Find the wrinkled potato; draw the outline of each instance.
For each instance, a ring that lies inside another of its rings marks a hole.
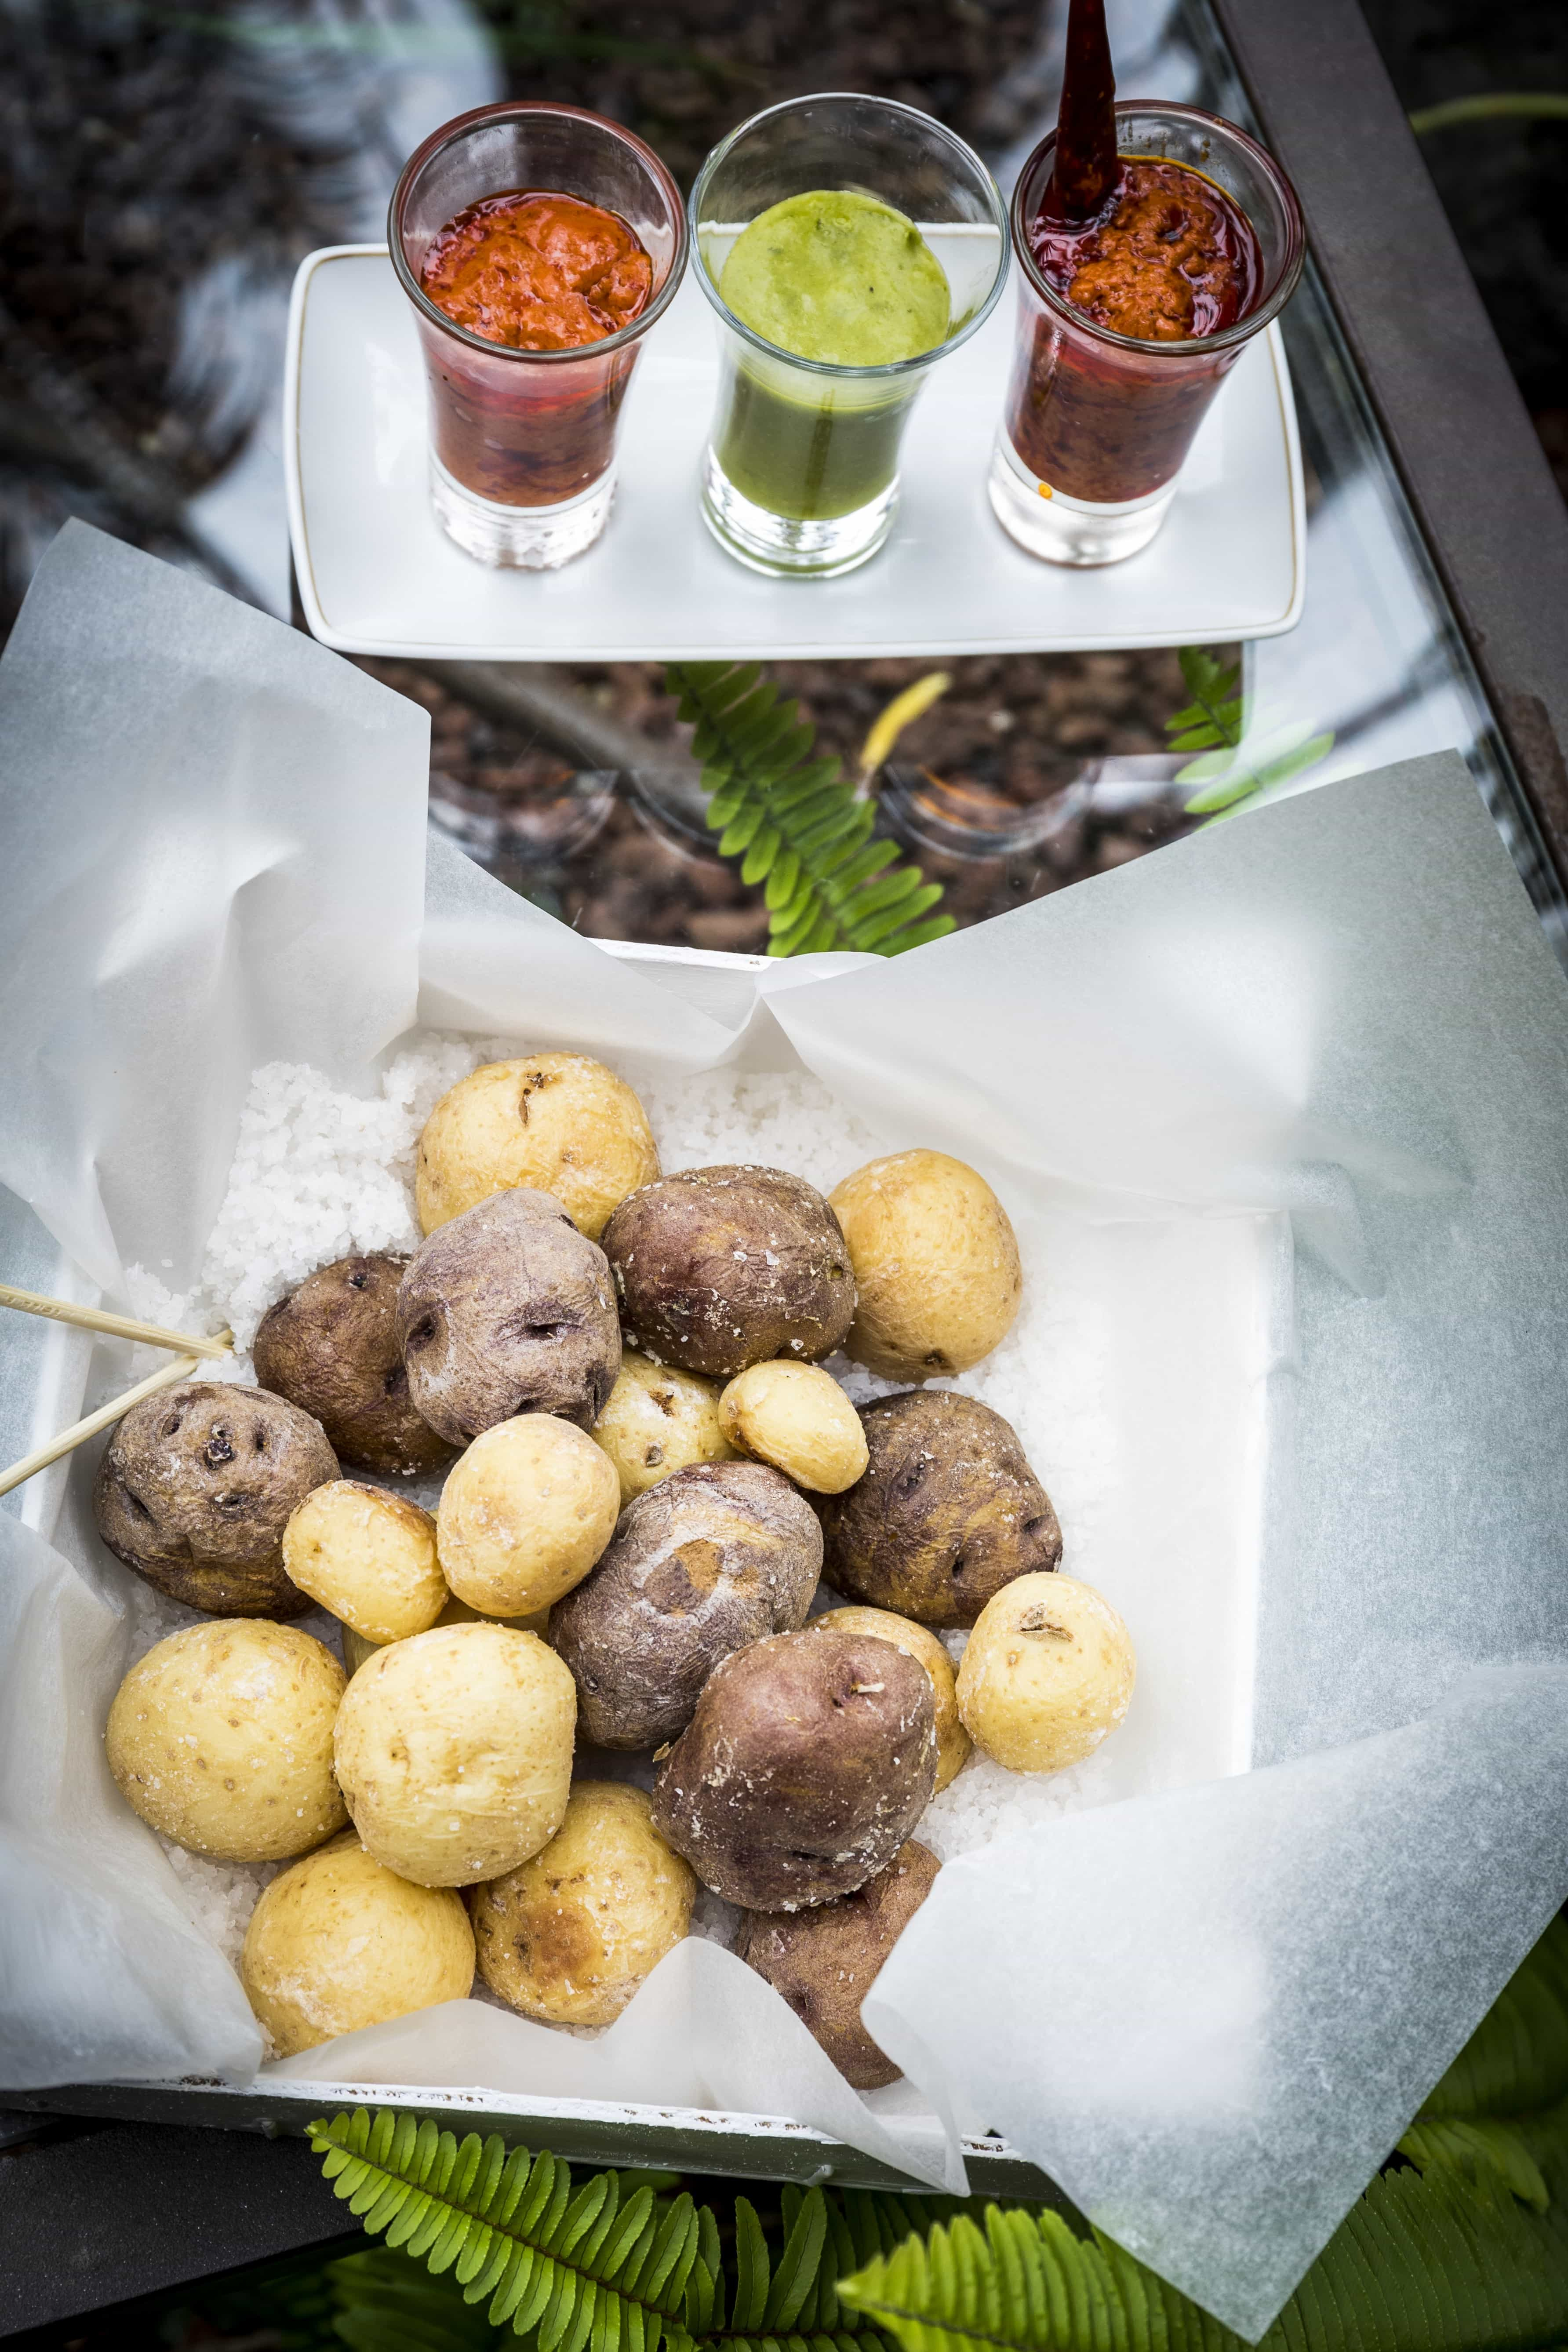
[[[912,1391],[877,1400],[859,1411],[870,1457],[866,1473],[853,1487],[821,1505],[827,1581],[851,1598],[936,1626],[971,1626],[994,1593],[1014,1577],[1055,1570],[1062,1555],[1061,1533],[1051,1501],[1035,1475],[1009,1423],[977,1400],[946,1391]]]
[[[623,1505],[677,1471],[700,1462],[732,1459],[733,1450],[719,1425],[719,1393],[712,1383],[689,1373],[658,1364],[628,1349],[623,1352],[620,1373],[592,1435],[616,1465]]]
[[[721,1659],[758,1637],[804,1624],[821,1572],[821,1533],[812,1508],[779,1473],[763,1465],[735,1462],[696,1465],[673,1475],[626,1507],[610,1547],[590,1576],[551,1611],[549,1639],[576,1681],[584,1736],[597,1746],[621,1750],[651,1748],[675,1737],[688,1723],[704,1684]]]
[[[437,1472],[451,1459],[452,1448],[417,1412],[411,1400],[396,1326],[396,1297],[407,1255],[382,1253],[346,1257],[317,1269],[267,1311],[257,1332],[252,1352],[258,1382],[318,1420],[342,1464],[387,1475],[415,1477]]]
[[[825,1627],[888,1640],[925,1668],[932,1683],[937,1745],[936,1794],[950,1785],[971,1754],[971,1742],[958,1714],[955,1669],[943,1643],[928,1627],[888,1611],[854,1605],[826,1612],[809,1622],[812,1633]]]
[[[696,1888],[694,1874],[653,1830],[650,1799],[638,1788],[618,1783],[581,1781],[574,1786],[562,1826],[549,1844],[512,1873],[473,1890],[469,1897],[480,1974],[487,1987],[525,2016],[557,2024],[598,2028],[614,2022],[653,1969],[688,1932]]]
[[[421,1228],[426,1234],[497,1192],[522,1187],[544,1192],[561,1202],[582,1234],[596,1241],[614,1209],[627,1194],[658,1178],[659,1160],[651,1129],[637,1095],[605,1066],[581,1054],[550,1053],[484,1066],[457,1084],[435,1106],[420,1136],[416,1171],[416,1202]]]
[[[342,1827],[347,1818],[332,1767],[334,1723],[346,1684],[342,1667],[321,1643],[296,1629],[266,1620],[227,1620],[189,1626],[157,1643],[124,1676],[110,1708],[105,1750],[111,1773],[129,1804],[152,1828],[187,1850],[217,1862],[244,1863],[286,1859],[303,1853]]]
[[[437,1530],[441,1571],[453,1593],[477,1610],[497,1617],[542,1612],[580,1582],[604,1551],[614,1533],[619,1508],[619,1482],[613,1464],[593,1439],[573,1423],[542,1413],[501,1422],[475,1439],[447,1477],[438,1506]]]
[[[842,1344],[855,1310],[855,1286],[842,1234],[827,1202],[805,1181],[778,1170],[723,1165],[679,1172],[644,1187],[618,1207],[603,1234],[622,1308],[626,1344],[658,1361],[712,1377],[731,1378],[750,1365],[773,1358],[816,1360]]]
[[[454,1596],[448,1597],[436,1621],[437,1628],[479,1622],[498,1622],[517,1630],[543,1636],[548,1623],[548,1611],[497,1619],[488,1613],[474,1609]],[[346,1624],[342,1629],[343,1659],[346,1671],[351,1677],[385,1644],[367,1640]]]
[[[160,1591],[214,1615],[283,1619],[300,1614],[310,1603],[283,1569],[282,1539],[290,1514],[311,1490],[339,1475],[337,1459],[318,1423],[286,1401],[255,1388],[223,1382],[189,1381],[146,1398],[121,1420],[100,1465],[92,1498],[98,1532],[112,1553]]]
[[[1015,1580],[988,1602],[969,1637],[956,1679],[962,1721],[977,1746],[996,1761],[1014,1771],[1049,1772],[1078,1763],[1093,1752],[1127,1713],[1135,1682],[1135,1656],[1126,1626],[1115,1609],[1094,1589],[1066,1576],[1037,1574]]]
[[[858,1310],[845,1347],[852,1358],[886,1378],[919,1381],[967,1370],[990,1352],[1011,1328],[1022,1297],[1022,1272],[1016,1239],[1008,1216],[987,1182],[966,1164],[940,1152],[918,1149],[872,1161],[842,1181],[829,1197],[846,1237],[858,1293]]]
[[[936,1756],[933,1687],[924,1667],[884,1640],[831,1630],[787,1633],[754,1642],[720,1663],[703,1687],[689,1725],[661,1766],[654,1790],[654,1825],[711,1891],[746,1909],[790,1912],[852,1893],[889,1864],[915,1826],[933,1793]]]
[[[468,1998],[475,1969],[474,1938],[461,1895],[450,1889],[416,1886],[380,1864],[352,1829],[279,1875],[261,1894],[246,1935],[238,1969],[245,1992],[278,2057],[293,2055],[337,2036],[445,2001]]]
[[[579,1233],[557,1201],[538,1190],[518,1189],[498,1193],[438,1227],[420,1247],[401,1280],[397,1324],[414,1402],[428,1423],[456,1444],[466,1444],[484,1430],[525,1412],[551,1413],[590,1430],[609,1398],[620,1362],[620,1333],[608,1265],[600,1248]]]
[[[784,1997],[853,2088],[868,2091],[898,2080],[901,2071],[880,2050],[861,2021],[860,2004],[904,1928],[930,1892],[941,1864],[928,1848],[910,1840],[884,1870],[849,1895],[795,1915],[751,1912],[744,1916],[737,1954]]]
[[[728,1384],[720,1401],[720,1419],[725,1435],[740,1452],[771,1464],[805,1489],[826,1493],[840,1493],[864,1474],[869,1457],[857,1411],[837,1381],[818,1366],[775,1360],[750,1367]]]
[[[336,1770],[350,1815],[368,1850],[400,1875],[426,1886],[465,1885],[501,1875],[539,1850],[560,1828],[569,1792],[576,1702],[570,1675],[542,1641],[491,1622],[478,1622],[435,1630],[382,1647],[352,1678],[340,1710],[334,1746]]]
[[[283,1534],[283,1559],[286,1570],[298,1588],[374,1643],[383,1643],[424,1632],[437,1622],[448,1596],[437,1556],[436,1525],[429,1515],[404,1497],[356,1482],[342,1479],[315,1489],[293,1513]]]

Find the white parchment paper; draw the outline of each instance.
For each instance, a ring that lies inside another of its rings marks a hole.
[[[1143,1680],[1103,1796],[1131,1795],[951,1865],[872,1996],[877,2027],[914,2087],[858,2100],[771,1991],[723,1950],[690,1942],[670,1956],[609,2035],[580,2042],[469,2001],[351,2037],[286,2069],[317,2082],[428,2084],[784,2115],[957,2186],[956,2132],[993,2125],[1049,2168],[1086,2210],[1244,2333],[1258,2334],[1568,1886],[1568,1583],[1563,1568],[1568,994],[1461,762],[1430,759],[1296,799],[893,963],[823,959],[762,976],[628,970],[447,853],[431,860],[423,927],[425,719],[344,662],[76,524],[47,558],[1,671],[7,1020],[0,1032],[0,1176],[105,1290],[132,1258],[188,1286],[223,1183],[247,1074],[263,1059],[310,1061],[353,1086],[412,1019],[603,1052],[632,1074],[805,1062],[892,1142],[942,1143],[984,1167],[1023,1213],[1100,1234],[1121,1412],[1112,1506],[1085,1542],[1105,1589],[1136,1612]],[[260,2049],[233,1973],[186,1922],[169,1866],[107,1782],[97,1739],[123,1654],[121,1573],[90,1535],[80,1456],[0,1516],[0,1706],[5,1735],[0,2078],[16,2084],[190,2073],[244,2077]],[[1206,1746],[1182,1730],[1239,1679],[1257,1713]],[[77,1390],[114,1374],[114,1354],[69,1341]]]

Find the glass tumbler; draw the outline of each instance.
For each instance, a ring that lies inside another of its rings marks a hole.
[[[1162,157],[1198,171],[1229,195],[1248,219],[1261,247],[1262,278],[1257,304],[1229,328],[1210,336],[1180,341],[1140,341],[1097,325],[1046,280],[1029,249],[1027,231],[1038,215],[1054,163],[1056,132],[1044,139],[1022,168],[1011,205],[1012,237],[1019,263],[1019,302],[1012,378],[987,485],[993,509],[1008,534],[1033,555],[1067,565],[1095,566],[1124,560],[1152,541],[1166,517],[1188,447],[1219,385],[1249,341],[1277,317],[1297,285],[1305,252],[1302,222],[1294,193],[1278,163],[1246,133],[1220,118],[1185,105],[1131,101],[1116,105],[1118,149],[1125,158]]]
[[[668,308],[680,283],[689,246],[678,185],[651,149],[626,131],[584,110],[556,104],[502,103],[472,110],[438,129],[408,158],[391,200],[389,243],[394,267],[415,311],[428,375],[431,500],[443,529],[468,553],[490,565],[542,570],[557,567],[589,548],[603,531],[614,496],[617,422],[643,339]],[[641,313],[618,331],[575,349],[522,352],[476,335],[449,318],[423,292],[419,275],[434,236],[460,212],[484,197],[515,190],[563,193],[619,215],[637,234],[654,264],[651,298]]]
[[[889,532],[898,502],[900,445],[914,400],[932,369],[976,331],[999,299],[1008,267],[1006,213],[990,174],[970,148],[931,118],[899,102],[828,93],[786,101],[751,118],[708,155],[690,198],[699,282],[719,320],[721,376],[703,472],[701,512],[719,542],[742,563],[771,575],[829,577],[847,572],[874,555]],[[719,289],[724,264],[740,233],[756,215],[788,197],[816,190],[855,192],[888,204],[916,223],[949,278],[952,324],[942,345],[909,360],[875,366],[840,366],[795,357],[752,330],[729,310]]]

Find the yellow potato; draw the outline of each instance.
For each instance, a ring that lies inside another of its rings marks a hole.
[[[551,1843],[521,1867],[471,1893],[470,1901],[479,1973],[489,1988],[526,2016],[558,2024],[600,2027],[613,2022],[658,1961],[687,1934],[697,1885],[694,1874],[652,1827],[650,1799],[641,1790],[626,1784],[588,1781],[574,1786],[562,1827]]]
[[[576,1709],[574,1684],[567,1668],[538,1637],[490,1622],[478,1622],[428,1632],[384,1646],[362,1667],[346,1688],[336,1727],[334,1763],[349,1812],[366,1847],[390,1869],[423,1886],[458,1885],[500,1876],[536,1853],[560,1827],[568,1798]]]
[[[864,1473],[869,1461],[866,1437],[855,1407],[832,1376],[818,1367],[787,1360],[770,1360],[749,1367],[730,1382],[720,1398],[720,1420],[725,1437],[739,1450],[782,1471],[798,1486],[813,1491],[837,1494],[853,1485]]]
[[[852,1605],[827,1612],[810,1621],[807,1631],[829,1625],[848,1633],[871,1635],[888,1641],[925,1667],[932,1685],[936,1706],[937,1765],[935,1792],[939,1793],[952,1781],[970,1756],[972,1742],[959,1717],[954,1665],[941,1640],[931,1629],[894,1612],[867,1606]]]
[[[125,1676],[110,1708],[106,1735],[107,1762],[122,1793],[142,1821],[184,1848],[214,1860],[245,1863],[285,1859],[304,1853],[342,1827],[346,1817],[332,1766],[334,1722],[345,1685],[342,1669],[321,1643],[293,1627],[265,1620],[226,1619],[189,1626],[157,1643]]]
[[[619,1482],[614,1465],[592,1438],[569,1422],[534,1413],[500,1423],[476,1438],[448,1475],[437,1509],[437,1538],[441,1570],[451,1591],[472,1607],[496,1618],[545,1610],[584,1579],[610,1542],[620,1509]]]
[[[483,1066],[451,1087],[432,1110],[419,1139],[416,1205],[426,1234],[499,1191],[533,1187],[560,1200],[583,1234],[595,1241],[620,1201],[660,1174],[657,1147],[640,1102],[631,1088],[602,1064],[579,1054],[548,1053]]]
[[[1001,1589],[984,1607],[969,1637],[957,1675],[957,1700],[963,1724],[977,1746],[1003,1766],[1016,1771],[1057,1771],[1084,1759],[1123,1720],[1131,1697],[1135,1676],[1135,1654],[1121,1617],[1095,1589],[1053,1571],[1021,1576]]]
[[[250,1920],[239,1964],[241,1980],[253,2011],[270,2036],[274,2055],[289,2056],[331,2039],[431,2005],[468,1997],[475,1973],[474,1941],[462,1897],[451,1889],[416,1886],[376,1862],[352,1829],[283,1873],[264,1890]]]
[[[873,1161],[848,1177],[828,1196],[845,1234],[858,1290],[857,1315],[845,1345],[849,1356],[887,1378],[918,1381],[963,1371],[988,1354],[1011,1328],[1021,1300],[1022,1275],[1016,1239],[1007,1214],[986,1181],[964,1163],[934,1150],[914,1150]]]
[[[700,1462],[732,1459],[733,1449],[720,1428],[718,1387],[694,1374],[655,1364],[640,1354],[626,1349],[616,1384],[591,1434],[616,1467],[623,1506],[678,1470]]]
[[[452,1596],[448,1596],[436,1622],[437,1627],[481,1622],[497,1622],[517,1630],[543,1635],[548,1621],[548,1610],[495,1620]],[[346,1624],[342,1630],[342,1645],[345,1668],[351,1677],[384,1644],[368,1640]]]
[[[425,1631],[437,1621],[448,1595],[437,1558],[435,1521],[415,1504],[381,1488],[345,1479],[317,1487],[293,1512],[283,1533],[283,1568],[294,1584],[372,1643],[386,1643]]]

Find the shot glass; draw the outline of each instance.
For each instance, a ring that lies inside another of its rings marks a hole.
[[[1010,206],[1012,236],[1019,265],[1019,299],[1013,372],[987,484],[993,509],[1010,536],[1033,555],[1065,565],[1097,566],[1121,561],[1149,544],[1164,522],[1188,447],[1215,393],[1247,344],[1277,317],[1297,285],[1304,257],[1303,224],[1291,185],[1271,156],[1237,127],[1189,105],[1135,102],[1116,105],[1118,149],[1126,157],[1163,157],[1201,173],[1231,197],[1250,222],[1261,249],[1263,276],[1257,304],[1226,330],[1182,342],[1135,340],[1092,322],[1047,281],[1030,252],[1027,231],[1037,217],[1054,163],[1056,132],[1043,140],[1022,168]]]
[[[698,283],[718,316],[721,379],[702,474],[702,515],[722,547],[744,564],[770,575],[832,577],[865,562],[886,541],[898,505],[900,446],[914,400],[931,372],[980,326],[1000,297],[1009,263],[1005,209],[987,170],[972,150],[935,121],[903,104],[856,95],[826,94],[787,101],[753,116],[711,152],[690,198]],[[906,361],[875,366],[842,366],[801,359],[764,339],[731,312],[718,288],[723,267],[740,232],[762,212],[790,196],[818,190],[849,191],[877,198],[915,221],[950,280],[952,326],[941,346]]]
[[[548,103],[501,103],[473,110],[439,128],[408,158],[391,200],[388,241],[395,271],[415,311],[428,375],[431,501],[443,529],[466,552],[492,566],[550,570],[587,550],[603,531],[614,497],[617,424],[642,342],[674,298],[686,265],[689,239],[679,188],[658,157],[629,131],[584,110]],[[514,191],[558,191],[618,214],[637,234],[654,263],[648,305],[629,324],[595,342],[562,351],[523,352],[479,337],[449,318],[423,292],[420,272],[433,239],[458,214],[486,196]]]

